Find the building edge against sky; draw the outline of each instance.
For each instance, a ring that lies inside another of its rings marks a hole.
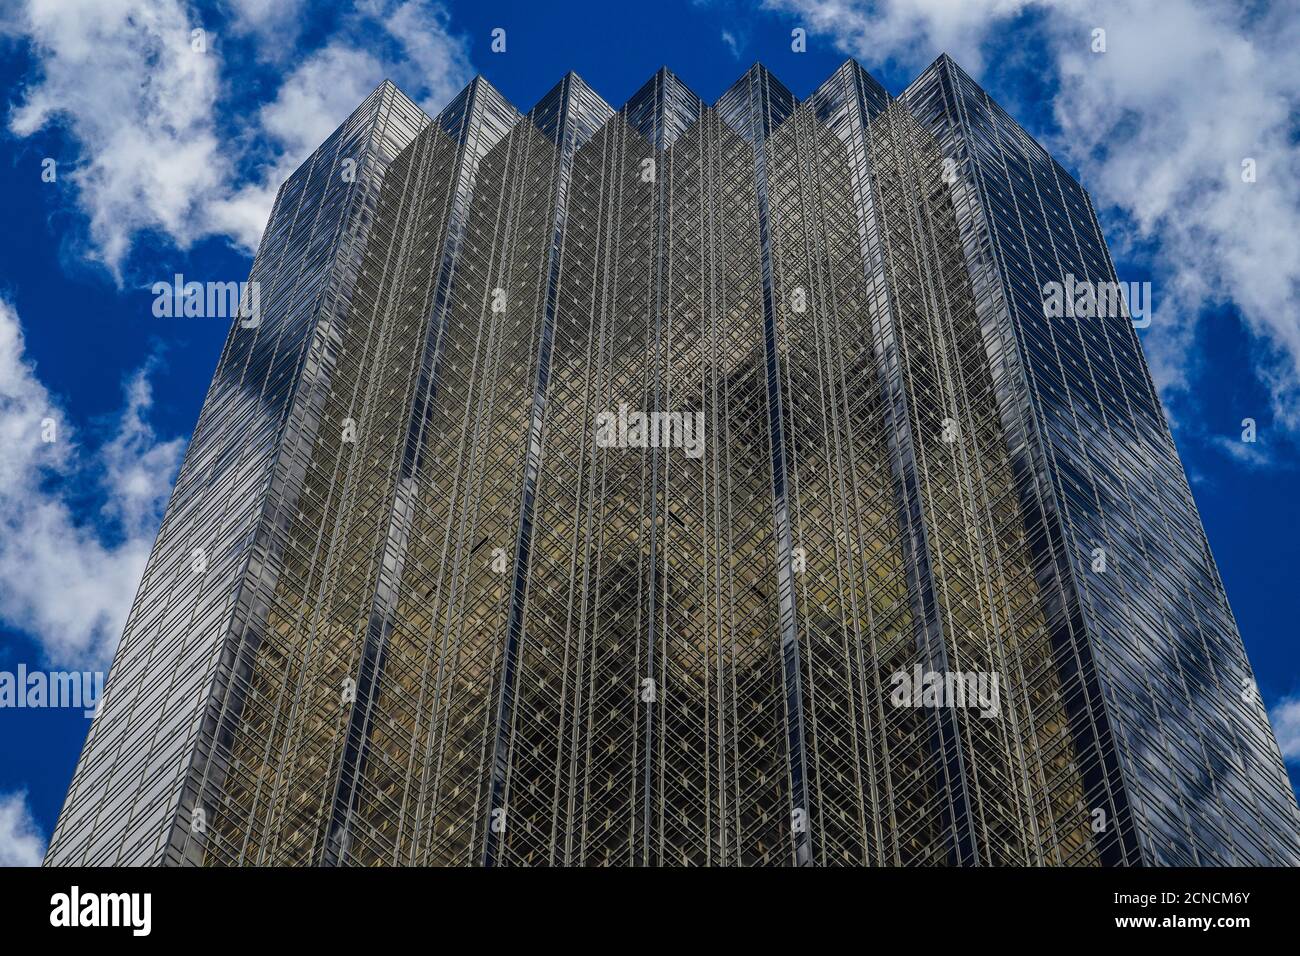
[[[1088,194],[946,56],[894,100],[852,60],[803,102],[756,66],[710,108],[663,69],[617,113],[571,73],[526,118],[478,78],[432,122],[388,82],[378,88],[282,187],[252,270],[263,304],[257,329],[232,327],[47,856],[47,863],[962,863],[1223,864],[1300,862],[1294,799],[1185,478],[1130,322],[1043,319],[1043,283],[1116,279]],[[612,464],[589,448],[590,413],[624,402],[653,410],[700,409],[714,442],[698,464],[659,449]],[[955,710],[889,710],[889,676],[915,667],[1003,674],[1006,712],[992,722]],[[616,317],[645,316],[637,342]],[[950,417],[962,438],[939,437]]]

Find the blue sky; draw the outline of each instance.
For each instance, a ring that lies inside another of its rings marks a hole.
[[[764,62],[798,97],[808,94],[851,53],[895,93],[940,52],[949,52],[1081,179],[1096,199],[1121,279],[1153,282],[1156,315],[1144,339],[1217,561],[1294,779],[1300,778],[1300,644],[1296,640],[1300,507],[1296,493],[1300,397],[1300,164],[1296,130],[1300,19],[1282,4],[1168,0],[1150,12],[1124,0],[941,0],[600,3],[433,3],[420,0],[213,0],[0,0],[0,171],[5,227],[0,233],[0,470],[0,668],[104,668],[111,655],[184,446],[193,427],[227,329],[220,319],[155,319],[149,286],[178,272],[198,280],[242,280],[277,183],[386,75],[432,113],[479,71],[524,111],[572,68],[617,108],[662,64],[711,102],[755,59]],[[37,861],[56,818],[89,722],[76,710],[0,709],[0,864]],[[791,51],[791,29],[808,30],[807,52]],[[490,52],[491,30],[506,29],[506,53]],[[1258,422],[1258,441],[1241,442],[1242,418]],[[54,419],[56,441],[40,442],[43,420]],[[1253,158],[1258,178],[1245,184],[1238,170]],[[1105,29],[1106,52],[1091,49],[1096,28]]]

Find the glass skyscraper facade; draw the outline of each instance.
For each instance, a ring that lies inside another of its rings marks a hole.
[[[1296,804],[1129,316],[1047,317],[1043,289],[1052,280],[1116,281],[1088,194],[946,56],[895,98],[851,60],[802,102],[759,65],[710,106],[663,69],[617,111],[571,73],[525,116],[478,78],[433,120],[386,83],[282,186],[253,268],[261,311],[233,324],[46,859],[49,864],[291,865],[1084,865],[1300,863]]]

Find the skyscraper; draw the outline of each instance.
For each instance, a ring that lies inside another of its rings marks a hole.
[[[850,60],[803,102],[756,65],[711,107],[662,69],[617,112],[571,73],[525,116],[478,78],[433,121],[386,83],[282,186],[253,268],[260,313],[234,322],[48,854],[47,863],[551,865],[1044,865],[1300,863],[1296,805],[1129,316],[1121,304],[1054,315],[1044,305],[1049,283],[1105,287],[1117,281],[1087,193],[950,60],[943,56],[896,99]]]

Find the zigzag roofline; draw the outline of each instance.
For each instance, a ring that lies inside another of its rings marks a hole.
[[[553,115],[564,100],[580,99],[588,122],[599,125],[616,115],[637,116],[636,126],[660,147],[669,146],[679,133],[708,108],[726,112],[727,106],[743,97],[748,88],[761,87],[765,101],[776,105],[773,128],[798,106],[827,99],[852,74],[891,101],[906,94],[891,95],[854,57],[849,57],[809,95],[800,100],[760,61],[756,62],[710,105],[665,65],[656,70],[620,108],[616,109],[574,71],[569,71],[527,111],[520,110],[481,74],[477,74],[470,82],[433,121],[438,123],[470,92],[488,90],[493,99],[514,110],[520,120],[527,116],[537,123],[545,115]],[[918,74],[918,78],[938,66],[962,69],[944,52]],[[397,85],[387,78],[381,85],[390,87],[409,100]]]

